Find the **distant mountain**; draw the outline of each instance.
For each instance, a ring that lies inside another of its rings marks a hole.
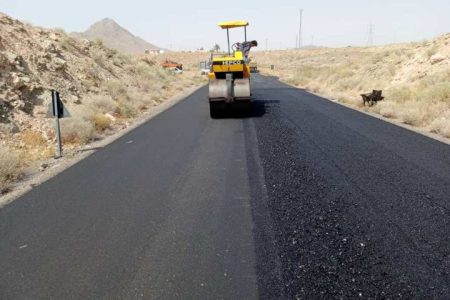
[[[160,48],[134,35],[113,20],[108,18],[105,18],[89,27],[87,31],[80,33],[72,33],[71,35],[75,37],[91,40],[101,39],[106,46],[124,53],[131,54],[143,54],[147,50],[158,50]]]

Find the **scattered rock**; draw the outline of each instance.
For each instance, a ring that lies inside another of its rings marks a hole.
[[[20,75],[16,73],[12,73],[10,74],[11,78],[11,83],[14,89],[20,89],[26,86],[30,83],[30,78],[25,76],[20,76]]]
[[[58,35],[56,33],[52,32],[49,34],[49,38],[54,41],[58,41],[59,39]]]
[[[15,65],[15,60],[16,62],[17,55],[8,51],[5,51],[3,54],[7,61],[10,65]]]
[[[116,119],[111,113],[107,113],[106,112],[105,117],[109,119],[113,122],[117,121],[116,120]]]
[[[64,59],[57,57],[56,57],[51,61],[53,62],[53,66],[54,70],[59,71],[65,70],[67,65],[67,63]]]
[[[44,41],[44,42],[42,46],[46,52],[55,53],[57,53],[58,52],[56,47],[54,43],[52,41],[48,40]]]
[[[46,163],[45,163],[41,164],[41,166],[39,167],[39,171],[43,172],[44,171],[50,166]]]
[[[79,97],[75,95],[70,95],[70,102],[74,104],[80,104],[82,103]]]
[[[439,63],[447,59],[447,57],[443,55],[438,53],[438,54],[433,55],[430,59],[430,63],[434,65],[435,64]]]
[[[14,134],[19,132],[20,130],[18,126],[14,123],[0,123],[0,133]]]

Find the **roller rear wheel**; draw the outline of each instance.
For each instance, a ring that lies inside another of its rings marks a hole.
[[[214,119],[220,118],[222,114],[221,108],[217,103],[211,102],[209,103],[210,107],[210,117]]]

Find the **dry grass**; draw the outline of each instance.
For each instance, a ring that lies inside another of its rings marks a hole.
[[[430,130],[435,133],[439,134],[445,137],[450,138],[450,111],[447,111],[443,116],[433,121],[430,126]]]
[[[113,100],[113,98],[109,95],[92,95],[83,101],[86,105],[99,112],[104,114],[109,113],[114,113],[118,110],[118,106],[117,102]]]
[[[111,128],[111,126],[112,120],[106,116],[102,114],[96,114],[94,118],[95,129],[100,132],[104,131],[107,129]]]
[[[95,125],[94,123],[80,117],[72,117],[74,118],[62,119],[61,122],[61,127],[62,139],[63,143],[80,144],[85,144],[91,141],[95,135]]]
[[[4,192],[8,189],[9,184],[20,177],[21,173],[19,156],[12,150],[6,146],[0,145],[0,194]]]
[[[50,158],[53,154],[53,145],[49,144],[47,140],[40,132],[28,129],[20,133],[20,138],[24,145],[20,156],[20,160],[26,164],[27,161],[32,161],[46,159]]]
[[[29,146],[44,146],[48,143],[47,142],[42,135],[38,132],[31,130],[26,130],[21,133],[21,138],[24,143]]]
[[[307,89],[366,111],[377,113],[388,118],[393,118],[406,124],[424,128],[447,137],[450,111],[450,33],[432,42],[383,46],[384,47],[362,48],[318,49],[297,51],[293,50],[272,52],[256,52],[255,56],[262,71],[267,74],[277,76],[282,80],[298,87]],[[359,94],[369,92],[375,89],[383,90],[385,100],[372,107],[363,107],[362,100]],[[446,60],[438,63],[431,61],[435,54],[446,56]],[[275,70],[269,69],[270,65],[275,65]]]

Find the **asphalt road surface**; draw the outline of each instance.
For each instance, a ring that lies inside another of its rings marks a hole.
[[[0,210],[0,299],[224,299],[405,298],[450,299],[450,147],[444,144],[346,108],[303,91],[281,84],[274,78],[255,76],[253,111],[248,117],[234,116],[216,120],[210,119],[206,97],[207,89],[203,88],[175,106]]]

